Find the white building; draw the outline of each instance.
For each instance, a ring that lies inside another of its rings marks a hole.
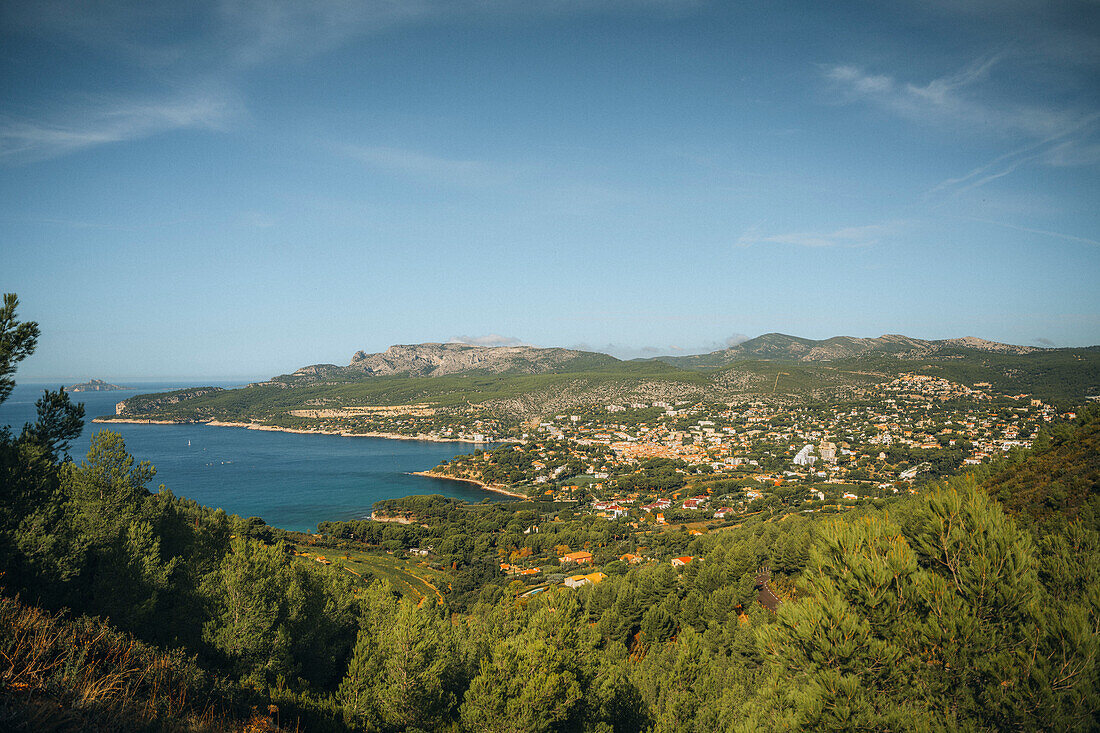
[[[811,455],[814,449],[811,444],[806,444],[793,459],[794,465],[812,466],[816,460],[816,456]]]

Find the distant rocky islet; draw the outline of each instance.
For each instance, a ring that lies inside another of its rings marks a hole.
[[[73,385],[69,389],[70,392],[111,391],[121,391],[129,388],[108,383],[106,381],[98,379],[90,379],[89,381]]]

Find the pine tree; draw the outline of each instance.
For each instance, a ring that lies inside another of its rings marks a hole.
[[[775,624],[760,632],[760,647],[768,666],[768,680],[754,700],[744,730],[760,725],[778,729],[834,730],[1013,729],[1056,730],[1088,729],[1097,710],[1097,604],[1053,598],[1040,583],[1031,539],[969,478],[963,477],[921,498],[904,531],[884,518],[871,516],[826,526],[811,553],[811,562],[796,600],[780,607]]]

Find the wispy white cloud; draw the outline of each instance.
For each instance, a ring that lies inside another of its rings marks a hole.
[[[1036,228],[1021,226],[1007,222],[988,219],[972,217],[959,217],[965,220],[992,225],[1032,234],[1059,239],[1072,242],[1096,246],[1100,246],[1100,240],[1047,230]]]
[[[499,17],[503,15],[539,17],[584,15],[613,10],[652,15],[675,15],[697,9],[702,0],[450,0],[194,0],[188,3],[162,1],[75,3],[70,0],[36,0],[32,3],[12,3],[3,16],[9,25],[43,35],[61,36],[85,46],[116,53],[155,67],[183,66],[192,71],[204,68],[231,72],[276,60],[307,58],[334,49],[353,39],[371,35],[412,24],[436,23],[451,19]]]
[[[995,104],[989,101],[983,85],[1009,54],[1001,53],[980,58],[961,70],[923,83],[903,82],[888,75],[873,74],[853,65],[825,66],[822,71],[832,89],[841,92],[849,102],[863,101],[915,122],[952,127],[961,130],[976,130],[1027,142],[959,176],[946,179],[928,191],[926,195],[960,193],[980,187],[1010,174],[1028,164],[1059,166],[1093,165],[1100,162],[1100,144],[1093,142],[1100,116],[1097,111],[1008,103]]]
[[[91,50],[99,57],[119,60],[129,69],[146,69],[149,77],[128,94],[130,101],[118,102],[115,110],[94,108],[67,111],[44,107],[17,118],[0,119],[0,161],[22,155],[30,159],[50,158],[93,146],[141,138],[166,130],[184,127],[213,127],[227,119],[224,101],[195,99],[153,103],[143,102],[184,79],[229,90],[242,89],[244,76],[260,65],[312,57],[352,41],[411,24],[436,23],[455,18],[490,18],[504,14],[536,16],[579,15],[613,9],[644,14],[674,14],[692,10],[700,0],[547,0],[535,3],[519,0],[199,0],[191,3],[143,2],[74,3],[67,0],[37,0],[4,8],[3,20],[10,30]],[[378,148],[362,151],[378,165],[414,175],[429,175],[466,184],[476,181],[490,182],[501,173],[474,161],[451,161]]]
[[[515,179],[516,172],[504,166],[485,161],[441,157],[413,150],[391,147],[342,145],[337,147],[337,151],[372,168],[401,177],[442,184],[469,187],[501,185]]]
[[[735,333],[725,339],[723,343],[726,348],[731,348],[740,345],[751,338],[744,334],[739,333]]]
[[[994,68],[1003,62],[1008,54],[1002,53],[978,59],[959,71],[921,83],[900,81],[889,75],[870,73],[856,65],[834,65],[822,67],[822,72],[832,91],[840,91],[848,101],[864,101],[915,121],[932,124],[964,125],[987,132],[1022,134],[1039,139],[1065,135],[1068,130],[1079,128],[1093,114],[1076,110],[1007,103],[995,105],[970,92],[972,88],[989,79]]]
[[[841,84],[850,85],[855,92],[862,94],[869,94],[884,93],[893,91],[895,84],[891,77],[883,75],[868,75],[860,68],[848,65],[837,65],[825,69],[826,77]]]
[[[69,110],[48,120],[37,120],[0,117],[0,161],[18,161],[47,159],[97,145],[139,139],[175,129],[192,128],[219,129],[235,114],[235,107],[226,96],[201,94],[154,101],[123,101],[90,103],[83,108]]]
[[[1064,167],[1090,165],[1100,162],[1100,145],[1088,142],[1085,137],[1093,131],[1100,120],[1100,114],[1095,114],[1081,120],[1075,125],[1056,134],[1025,145],[1001,155],[988,162],[974,168],[961,176],[946,179],[927,191],[924,198],[941,193],[962,193],[979,187],[1010,174],[1026,164],[1034,162],[1051,167]]]
[[[750,339],[742,334],[735,334],[721,341],[709,341],[683,346],[673,344],[636,346],[628,344],[610,342],[600,346],[584,342],[572,344],[567,348],[608,354],[622,360],[639,359],[650,359],[661,356],[680,356],[705,354],[728,349]]]
[[[1100,164],[1100,142],[1080,140],[1070,140],[1059,142],[1046,149],[1041,156],[1041,162],[1045,165],[1052,167],[1066,167],[1089,166]]]
[[[900,223],[888,223],[843,228],[827,232],[797,232],[777,234],[762,234],[758,228],[749,228],[735,242],[736,246],[745,247],[757,244],[783,244],[814,248],[837,247],[863,247],[878,244],[883,238],[896,233],[900,227]]]
[[[429,19],[452,12],[450,4],[436,0],[395,0],[379,2],[364,2],[353,0],[220,0],[215,11],[218,31],[212,40],[222,48],[228,61],[244,65],[255,65],[277,57],[313,55],[341,45],[351,38],[378,32],[413,21]]]
[[[445,19],[509,15],[551,16],[556,15],[583,15],[611,8],[646,13],[676,14],[692,10],[700,4],[700,0],[546,0],[534,3],[524,0],[386,0],[366,2],[359,0],[218,0],[214,14],[219,31],[218,40],[227,52],[226,56],[231,62],[250,65],[288,56],[310,56],[339,46],[351,39],[414,23],[438,22]]]
[[[479,336],[455,336],[448,340],[448,343],[457,343],[478,346],[492,347],[511,346],[530,345],[518,338],[510,336],[504,336],[499,334],[491,333],[491,334]]]

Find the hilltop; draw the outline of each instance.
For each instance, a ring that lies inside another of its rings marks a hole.
[[[558,371],[573,371],[608,366],[619,363],[618,359],[605,354],[560,348],[542,348],[530,346],[483,347],[459,343],[429,343],[390,346],[385,352],[377,353],[355,352],[348,365],[318,364],[302,367],[291,374],[277,377],[271,381],[308,381],[388,376],[437,377],[465,373],[504,374],[537,374]]]
[[[887,356],[905,360],[915,360],[963,351],[979,353],[1022,355],[1054,350],[995,342],[975,337],[968,337],[940,340],[924,340],[896,334],[888,334],[875,338],[863,338],[839,336],[823,340],[814,340],[777,333],[769,333],[708,354],[677,357],[667,356],[657,357],[660,361],[687,368],[699,368],[721,366],[743,359],[760,359],[805,362],[833,361],[873,356]]]

